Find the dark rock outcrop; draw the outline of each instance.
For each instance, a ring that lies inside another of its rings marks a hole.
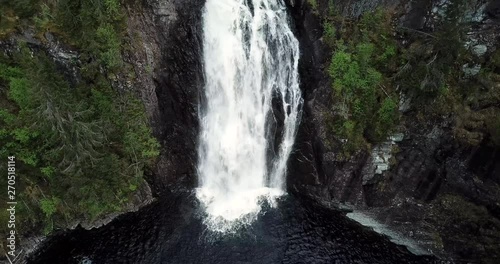
[[[317,128],[314,121],[313,109],[316,99],[316,91],[325,89],[318,88],[328,85],[327,78],[323,77],[324,65],[327,61],[328,55],[325,47],[321,40],[322,33],[321,20],[318,16],[313,13],[306,0],[288,1],[292,19],[295,26],[295,33],[300,43],[301,55],[299,63],[299,70],[302,94],[304,100],[302,120],[297,135],[295,146],[296,151],[293,152],[289,160],[288,168],[289,174],[287,178],[288,184],[288,189],[292,188],[300,192],[297,188],[304,186],[311,186],[319,184],[324,179],[320,179],[324,174],[321,170],[323,169],[321,156],[323,146],[317,132]]]
[[[162,146],[161,156],[153,177],[153,185],[156,194],[161,193],[169,184],[181,182],[185,185],[193,187],[196,182],[195,174],[196,152],[196,144],[198,132],[198,116],[199,90],[203,81],[202,65],[201,61],[202,43],[201,36],[202,32],[201,13],[204,1],[155,1],[149,1],[147,8],[153,12],[155,29],[158,36],[160,52],[158,66],[155,70],[155,76],[154,81],[156,88],[159,115],[155,128],[155,132]]]
[[[155,137],[161,142],[161,153],[156,167],[148,179],[156,196],[160,196],[169,186],[186,187],[194,187],[196,183],[195,167],[196,161],[196,143],[198,135],[198,120],[199,90],[203,83],[203,77],[201,57],[202,53],[202,28],[201,18],[204,1],[152,0],[146,0],[142,4],[128,5],[128,31],[130,50],[125,56],[128,62],[133,66],[137,76],[137,82],[130,85],[140,92],[147,109]]]

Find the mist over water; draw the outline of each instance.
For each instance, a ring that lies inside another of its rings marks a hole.
[[[239,225],[252,222],[260,211],[262,201],[266,200],[272,207],[275,203],[275,199],[284,193],[287,160],[292,149],[300,118],[302,101],[298,78],[299,43],[290,28],[285,3],[281,0],[207,0],[203,17],[203,38],[205,85],[204,103],[200,112],[201,130],[199,141],[199,162],[198,166],[199,184],[197,196],[207,212],[206,223],[211,230],[222,232],[229,232]]]

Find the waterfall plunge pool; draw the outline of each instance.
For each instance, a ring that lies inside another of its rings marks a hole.
[[[165,263],[182,264],[241,264],[245,263],[272,264],[278,263],[289,264],[376,263],[435,263],[435,259],[428,256],[415,256],[404,247],[394,244],[387,238],[349,219],[342,213],[324,208],[311,201],[289,195],[285,195],[277,200],[277,206],[273,208],[265,204],[256,219],[250,225],[244,225],[235,233],[223,235],[210,231],[204,223],[205,213],[194,192],[180,192],[166,195],[158,201],[136,212],[123,215],[103,227],[91,230],[84,230],[80,228],[53,236],[46,241],[39,251],[32,256],[28,263],[58,264],[101,263],[161,264]]]

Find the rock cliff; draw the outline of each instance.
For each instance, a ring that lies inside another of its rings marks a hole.
[[[418,105],[402,100],[399,105],[403,120],[396,134],[385,142],[372,147],[370,151],[358,152],[348,159],[339,159],[339,150],[331,142],[341,140],[328,132],[328,123],[333,111],[331,80],[326,71],[332,52],[324,42],[323,29],[323,20],[327,15],[329,1],[314,1],[315,9],[309,1],[289,1],[302,51],[301,64],[301,79],[305,102],[304,115],[296,143],[297,151],[290,161],[288,187],[291,192],[306,194],[325,204],[349,205],[356,211],[360,211],[406,236],[415,239],[419,245],[431,253],[457,262],[466,261],[493,263],[499,259],[498,250],[499,234],[500,170],[500,159],[498,149],[487,144],[489,135],[482,129],[476,129],[481,143],[474,145],[464,144],[457,133],[457,113],[425,120],[418,116]],[[343,16],[355,19],[365,12],[379,8],[395,10],[394,26],[424,32],[432,32],[435,25],[434,16],[447,1],[423,1],[335,1],[334,5]],[[494,1],[475,1],[469,5],[463,19],[470,21],[465,46],[472,42],[472,52],[480,57],[491,56],[498,47],[499,20],[500,16],[498,4]],[[476,112],[499,104],[490,102],[475,104]],[[488,83],[486,90],[497,90],[499,83]]]

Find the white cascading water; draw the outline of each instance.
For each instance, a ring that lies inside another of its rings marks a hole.
[[[205,222],[212,231],[227,232],[242,224],[247,224],[254,220],[261,208],[261,203],[264,198],[272,205],[276,198],[284,193],[286,164],[292,149],[300,117],[302,101],[298,78],[299,44],[289,26],[287,10],[283,0],[207,0],[203,18],[204,41],[205,101],[200,111],[201,131],[199,146],[199,159],[198,170],[200,186],[197,190],[197,196],[206,209],[207,216]],[[280,101],[279,106],[284,114],[284,120],[279,121],[283,127],[281,133],[277,136],[269,132],[274,118],[271,102],[273,96]],[[276,136],[280,144],[276,152],[269,157]]]

